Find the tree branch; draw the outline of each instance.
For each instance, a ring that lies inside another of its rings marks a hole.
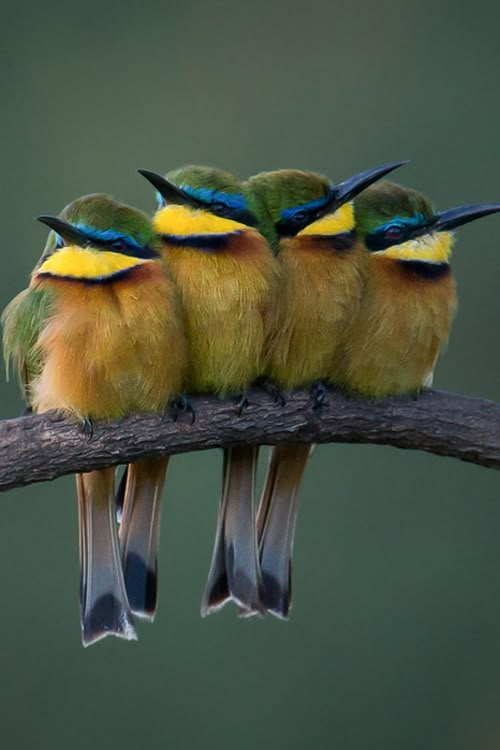
[[[192,397],[191,403],[197,415],[193,425],[187,413],[174,422],[172,415],[131,416],[118,423],[95,423],[92,439],[84,434],[79,426],[55,412],[9,420],[0,421],[0,490],[52,479],[62,475],[131,462],[145,456],[180,453],[238,444],[274,444],[280,442],[330,442],[375,443],[428,451],[500,470],[500,405],[486,400],[438,391],[426,391],[418,399],[394,398],[377,401],[349,398],[333,390],[328,392],[326,402],[320,409],[314,409],[310,393],[301,389],[288,395],[285,406],[276,405],[268,394],[258,388],[249,393],[250,404],[239,417],[234,401],[205,396]]]

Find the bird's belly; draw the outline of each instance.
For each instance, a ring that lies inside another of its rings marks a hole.
[[[196,251],[186,251],[170,255],[168,264],[180,291],[186,327],[189,355],[187,390],[196,392],[213,391],[221,395],[241,392],[262,373],[262,353],[264,337],[263,320],[264,310],[269,301],[272,286],[276,277],[276,262],[261,239],[253,247],[247,244],[240,254],[201,255]]]
[[[318,379],[330,379],[339,346],[343,340],[346,327],[358,309],[362,286],[362,277],[358,266],[353,258],[345,258],[317,253],[302,258],[294,255],[293,259],[285,258],[283,289],[268,317],[266,329],[266,373],[284,388],[291,388],[307,385]]]
[[[42,352],[44,363],[41,374],[33,386],[33,403],[36,410],[58,409],[76,414],[80,418],[116,418],[132,411],[159,411],[166,407],[172,394],[180,390],[184,359],[182,331],[175,315],[167,315],[169,290],[159,279],[152,285],[143,284],[139,291],[124,280],[114,285],[65,288],[59,297],[55,313],[41,335],[38,344]]]
[[[261,374],[261,362],[263,342],[263,322],[259,307],[248,304],[242,300],[233,300],[231,305],[226,298],[224,305],[218,307],[216,300],[204,300],[209,304],[201,306],[188,304],[184,306],[189,350],[188,378],[188,390],[197,392],[214,391],[222,395],[241,391]]]
[[[417,392],[424,387],[432,372],[439,352],[447,340],[455,308],[455,294],[452,276],[444,283],[420,283],[411,281],[402,286],[384,287],[382,294],[372,296],[362,307],[350,334],[343,365],[341,382],[349,389],[371,396],[382,396]]]

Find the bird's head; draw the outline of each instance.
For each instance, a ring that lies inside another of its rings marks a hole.
[[[367,249],[398,260],[409,260],[433,263],[447,263],[450,257],[453,241],[453,230],[460,226],[493,213],[500,211],[500,204],[486,204],[468,205],[443,211],[435,211],[427,198],[417,191],[388,181],[370,187],[356,198],[355,203],[356,228]]]
[[[43,215],[36,218],[52,230],[47,245],[52,252],[46,252],[35,270],[36,275],[56,276],[93,282],[105,281],[142,263],[159,258],[156,237],[149,217],[144,213],[121,203],[104,194],[92,194],[77,199],[68,205],[58,217]]]
[[[261,215],[266,215],[266,221],[261,230],[275,250],[279,247],[279,242],[282,238],[305,235],[325,237],[353,232],[355,227],[352,200],[355,196],[375,181],[403,164],[405,162],[394,162],[359,173],[337,184],[332,183],[327,177],[316,173],[293,170],[283,170],[261,173],[250,178],[247,183],[247,192],[254,196],[254,202],[261,205]]]
[[[211,246],[219,237],[222,244],[224,237],[258,226],[257,216],[252,211],[240,180],[226,171],[210,167],[194,166],[187,166],[168,172],[166,177],[147,170],[138,170],[156,188],[159,208],[154,218],[155,230],[167,241],[191,241],[193,247]]]

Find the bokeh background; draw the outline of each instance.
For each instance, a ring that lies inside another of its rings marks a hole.
[[[500,747],[500,492],[496,472],[433,456],[381,447],[331,445],[318,448],[305,481],[296,543],[295,597],[292,621],[240,621],[230,608],[202,621],[198,607],[210,558],[220,483],[221,457],[215,452],[177,457],[171,464],[162,531],[160,611],[154,626],[141,626],[137,645],[107,639],[86,651],[80,645],[77,596],[78,568],[76,505],[72,478],[13,491],[2,496],[0,522],[0,727],[5,748],[233,748],[291,748],[490,750]],[[82,192],[105,191],[149,211],[153,192],[135,172],[138,166],[163,171],[187,162],[215,164],[245,176],[263,169],[294,167],[322,171],[336,179],[389,159],[412,159],[399,179],[431,195],[438,207],[500,199],[499,3],[414,0],[274,2],[132,2],[39,3],[18,1],[2,9],[2,230],[1,307],[24,286],[45,240],[45,230],[31,219],[39,213],[53,213]],[[461,307],[448,350],[437,370],[437,386],[499,400],[500,220],[494,217],[461,229],[454,259]],[[1,417],[15,417],[22,409],[15,384],[0,384]]]

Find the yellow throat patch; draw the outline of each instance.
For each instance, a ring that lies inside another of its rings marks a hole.
[[[436,263],[447,263],[450,257],[454,238],[452,232],[435,232],[418,237],[375,253],[399,260],[418,260]]]
[[[298,233],[297,236],[308,235],[332,235],[344,233],[352,231],[355,227],[355,223],[353,203],[349,202],[341,206],[338,210],[319,219],[310,224]]]
[[[248,229],[247,225],[225,218],[214,215],[208,211],[189,208],[185,206],[173,205],[167,205],[157,212],[153,220],[155,231],[159,234],[181,237],[187,237],[191,235],[225,234]]]
[[[108,278],[121,271],[133,268],[144,263],[153,262],[148,259],[137,258],[122,254],[113,252],[87,249],[76,246],[69,246],[57,251],[52,255],[34,272],[33,279],[42,274],[57,277],[63,277],[78,280]]]

